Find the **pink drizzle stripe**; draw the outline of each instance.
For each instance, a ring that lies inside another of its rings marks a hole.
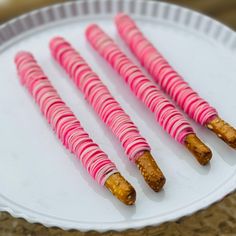
[[[80,55],[66,40],[61,37],[57,37],[52,39],[50,43],[50,48],[53,56],[57,61],[65,70],[70,76],[78,88],[83,92],[86,99],[92,106],[99,116],[107,126],[111,129],[113,133],[120,141],[127,155],[131,161],[135,162],[136,158],[138,158],[142,152],[146,150],[150,151],[150,147],[144,138],[140,134],[138,129],[131,120],[130,118],[121,107],[119,103],[113,98],[108,89],[103,83],[95,72],[92,71],[92,70],[85,61]]]
[[[108,157],[89,137],[82,127],[79,121],[72,112],[61,99],[57,92],[41,69],[32,55],[27,52],[20,52],[15,56],[15,61],[22,84],[27,87],[28,90],[39,106],[43,114],[65,147],[78,157],[88,172],[99,184],[103,185],[108,177],[112,174],[118,171],[115,165]]]
[[[116,20],[116,24],[120,35],[143,65],[153,77],[160,86],[188,115],[198,123],[202,125],[206,125],[210,120],[217,116],[217,111],[212,107],[193,90],[189,85],[169,64],[160,53],[149,41],[140,31],[135,23],[128,15],[122,13],[117,15]]]
[[[142,72],[119,48],[110,37],[103,32],[97,25],[92,25],[86,30],[86,35],[88,40],[91,44],[111,65],[123,78],[128,84],[135,95],[155,114],[157,120],[164,129],[176,140],[181,143],[183,143],[186,136],[191,133],[195,133],[189,123],[183,116],[175,107],[165,96],[156,85],[149,80]]]

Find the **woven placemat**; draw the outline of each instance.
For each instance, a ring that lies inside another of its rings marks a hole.
[[[174,222],[166,223],[156,227],[149,227],[139,230],[130,230],[123,232],[114,232],[110,231],[102,234],[93,231],[85,233],[76,231],[66,231],[56,228],[47,228],[42,225],[29,223],[22,219],[17,219],[4,212],[0,213],[0,236],[80,236],[93,236],[97,235],[110,236],[215,236],[236,236],[236,192],[230,196],[227,197],[220,202],[191,216],[186,217]],[[225,1],[221,0],[171,0],[166,2],[171,2],[185,6],[200,11],[213,17],[223,22],[236,30],[236,0],[229,0]],[[43,5],[54,2],[51,0],[44,0]],[[22,1],[16,0],[14,1],[20,3]],[[28,5],[26,9],[31,9]],[[16,10],[17,14],[20,12]]]
[[[123,232],[114,232],[110,231],[102,234],[93,231],[85,233],[76,231],[66,231],[56,228],[47,228],[42,225],[29,223],[22,219],[15,219],[7,213],[0,213],[0,235],[3,236],[215,236],[236,236],[236,192],[220,202],[215,204],[210,207],[195,214],[181,219],[175,222],[166,223],[156,227],[149,227],[139,230],[130,230]]]

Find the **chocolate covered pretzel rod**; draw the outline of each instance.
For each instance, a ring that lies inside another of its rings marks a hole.
[[[191,153],[193,153],[200,164],[204,165],[208,163],[212,156],[210,149],[198,139],[189,123],[184,117],[165,96],[158,87],[147,78],[142,72],[119,48],[109,36],[96,25],[92,25],[87,28],[86,35],[88,40],[95,50],[109,62],[113,68],[117,71],[130,87],[133,93],[154,113],[157,120],[164,129],[176,140],[180,143],[185,145]]]
[[[144,36],[135,23],[127,14],[117,14],[116,21],[117,28],[121,36],[142,64],[148,71],[152,75],[154,79],[167,94],[193,119],[199,124],[208,128],[213,131],[216,135],[233,148],[236,148],[236,130],[230,125],[220,118],[215,108],[212,107],[192,89],[186,81],[171,67],[167,61],[148,39]]]
[[[79,158],[83,166],[98,184],[106,186],[119,200],[128,205],[134,204],[136,196],[135,190],[121,175],[118,171],[115,165],[101,149],[92,140],[84,130],[79,121],[72,112],[66,105],[60,97],[32,55],[27,52],[20,52],[15,56],[15,61],[21,82],[28,90],[40,108],[41,111],[65,147],[68,149]]]
[[[83,93],[86,99],[91,105],[103,121],[111,130],[121,143],[130,161],[136,164],[148,185],[155,191],[159,191],[163,186],[165,182],[165,178],[159,167],[157,165],[150,152],[151,149],[147,142],[140,134],[138,129],[125,112],[120,105],[113,97],[106,86],[105,86],[96,73],[92,71],[92,70],[86,62],[81,56],[66,40],[61,37],[56,37],[51,40],[50,45],[51,52],[53,56],[63,69],[68,73],[75,84]]]

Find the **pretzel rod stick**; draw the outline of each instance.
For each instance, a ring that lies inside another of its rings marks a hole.
[[[121,175],[118,171],[115,165],[101,149],[90,139],[88,134],[84,130],[79,121],[72,112],[66,105],[60,97],[57,92],[31,54],[27,52],[20,52],[15,56],[15,61],[20,79],[22,83],[28,90],[40,108],[42,113],[45,117],[65,147],[79,158],[83,166],[98,184],[106,186],[109,191],[121,201],[128,205],[134,204],[135,200],[135,190]]]
[[[122,202],[127,205],[133,205],[135,202],[136,198],[136,194],[135,190],[129,182],[125,180],[125,178],[118,172],[113,174],[109,177],[108,177],[105,183],[106,188],[117,198]]]
[[[152,76],[159,85],[185,112],[199,124],[207,127],[232,148],[236,148],[236,130],[232,126],[228,124],[218,116],[216,109],[212,107],[192,89],[189,85],[171,66],[167,61],[148,39],[143,34],[135,23],[128,15],[122,13],[117,15],[116,20],[116,25],[121,37],[126,43],[142,64]]]
[[[211,120],[207,122],[206,126],[212,131],[221,139],[231,147],[235,149],[236,149],[236,132],[235,128],[230,125],[220,118],[220,117],[217,116]]]
[[[195,134],[189,134],[188,136],[187,134],[184,144],[189,151],[193,154],[200,164],[201,163],[202,165],[206,165],[210,160],[212,156],[212,153],[210,149],[203,143],[202,142]]]
[[[188,150],[194,155],[200,164],[205,165],[211,158],[212,154],[209,148],[197,138],[193,129],[189,123],[185,118],[165,96],[157,86],[149,80],[135,64],[124,54],[109,36],[96,25],[92,25],[87,28],[86,35],[88,40],[93,47],[102,57],[108,61],[111,65],[121,76],[130,87],[131,91],[155,114],[157,120],[164,129],[167,132],[178,142],[185,145]],[[191,138],[188,138],[191,133]]]
[[[51,40],[50,45],[51,52],[54,58],[69,75],[77,87],[81,91],[82,91],[86,99],[94,109],[106,125],[110,128],[114,135],[118,138],[131,162],[136,163],[145,180],[154,191],[159,191],[165,183],[165,178],[163,174],[150,153],[151,149],[147,142],[140,134],[138,129],[116,100],[115,100],[108,89],[103,83],[99,77],[89,66],[79,53],[62,37],[56,37]]]
[[[154,159],[149,151],[145,151],[140,157],[136,159],[136,164],[145,180],[152,189],[157,192],[162,188],[166,181],[166,180],[162,172],[158,166]]]

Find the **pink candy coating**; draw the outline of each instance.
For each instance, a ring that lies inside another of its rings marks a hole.
[[[126,14],[121,13],[117,15],[115,20],[118,31],[122,38],[127,44],[131,50],[136,56],[154,79],[167,94],[189,115],[189,117],[193,119],[198,123],[202,125],[206,125],[210,120],[217,116],[217,111],[212,107],[193,90],[189,85],[169,64],[160,53],[142,33],[137,26],[133,20]]]
[[[92,140],[84,130],[79,121],[62,100],[55,89],[41,69],[32,55],[27,52],[21,52],[16,55],[15,60],[19,76],[23,85],[26,87],[39,106],[41,111],[65,147],[78,157],[83,165],[91,176],[100,184],[103,185],[108,177],[114,173],[118,172],[118,171],[115,165],[101,149]]]
[[[104,32],[96,25],[92,25],[87,28],[86,35],[88,40],[95,50],[97,50],[112,66],[123,78],[130,87],[134,94],[155,114],[157,120],[164,129],[176,140],[181,143],[183,143],[186,136],[189,134],[194,132],[188,121],[184,117],[175,107],[165,96],[155,84],[151,82],[133,62],[125,55],[108,35]]]
[[[106,86],[103,83],[99,77],[89,66],[81,56],[66,40],[61,37],[56,37],[51,40],[50,45],[51,52],[53,56],[62,67],[69,75],[79,89],[83,92],[86,99],[92,106],[99,116],[103,121],[112,131],[114,135],[118,138],[122,145],[124,149],[126,154],[132,162],[135,162],[136,158],[140,156],[139,153],[145,151],[145,150],[150,151],[150,147],[144,138],[140,134],[138,129],[125,112],[120,105],[113,97]]]

